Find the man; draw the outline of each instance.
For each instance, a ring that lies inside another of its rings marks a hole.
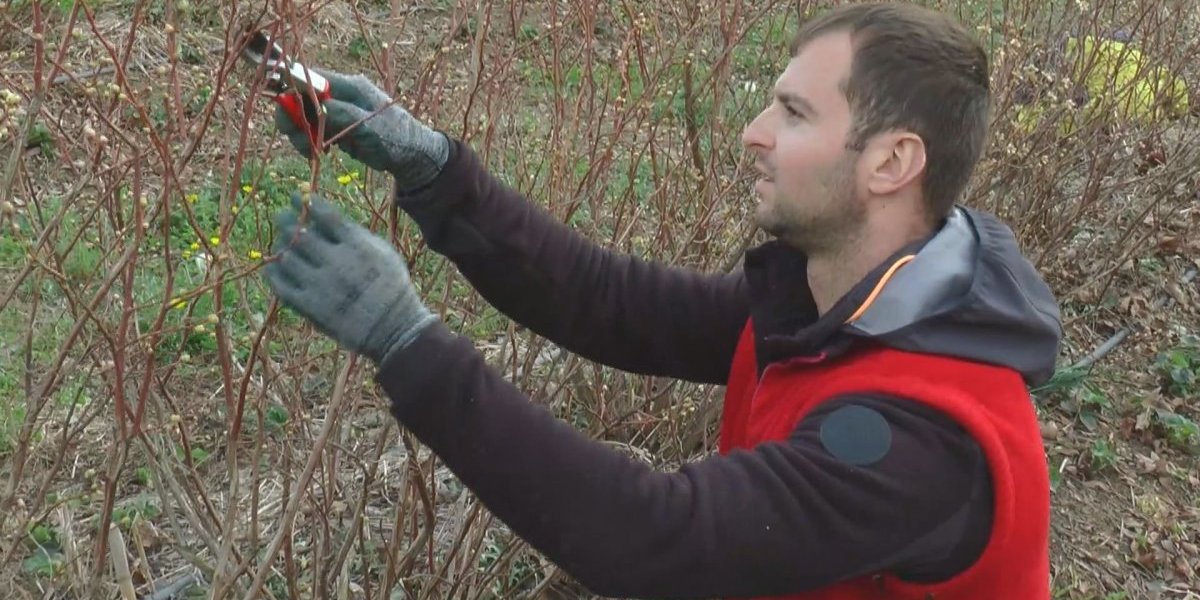
[[[281,217],[277,260],[266,268],[277,295],[341,344],[374,360],[396,418],[442,458],[489,509],[531,545],[596,593],[619,597],[958,598],[1048,598],[1048,471],[1027,383],[1043,382],[1052,371],[1061,333],[1057,308],[1050,290],[1020,253],[1009,229],[989,215],[955,205],[985,144],[989,100],[987,56],[957,25],[925,8],[890,4],[845,6],[811,21],[800,31],[771,103],[747,128],[743,137],[759,168],[757,224],[776,238],[748,252],[741,272],[705,274],[643,261],[593,245],[488,174],[473,151],[392,106],[356,125],[339,142],[344,151],[396,178],[398,204],[417,221],[431,248],[447,256],[489,301],[517,321],[583,357],[629,371],[727,385],[718,454],[668,473],[653,470],[559,422],[489,367],[469,341],[451,333],[419,300],[400,256],[387,244],[316,198],[303,228],[295,211]],[[327,104],[326,134],[357,123],[390,100],[365,79],[332,74],[335,99]],[[284,119],[278,121],[300,151],[309,153],[306,138]]]

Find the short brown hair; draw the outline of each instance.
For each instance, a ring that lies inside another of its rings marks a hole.
[[[807,42],[826,33],[845,30],[851,34],[854,53],[850,75],[842,84],[854,119],[849,144],[851,149],[861,150],[870,136],[893,129],[905,129],[921,137],[926,147],[925,200],[930,219],[937,220],[947,215],[967,185],[987,139],[990,108],[989,64],[983,48],[961,25],[941,13],[915,5],[886,3],[841,5],[805,23],[792,41],[790,52],[794,57]]]

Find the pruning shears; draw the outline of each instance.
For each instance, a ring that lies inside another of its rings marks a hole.
[[[254,31],[250,36],[242,51],[242,58],[255,65],[264,65],[266,72],[265,91],[285,112],[292,122],[307,133],[312,147],[319,150],[316,142],[318,115],[322,103],[331,97],[330,83],[327,79],[287,56],[279,45],[275,43],[262,31]]]

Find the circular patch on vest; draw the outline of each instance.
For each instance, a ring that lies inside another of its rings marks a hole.
[[[889,451],[892,441],[892,432],[886,419],[876,410],[858,405],[849,405],[836,410],[825,418],[821,426],[820,433],[821,442],[826,451],[835,458],[854,466],[866,466],[881,460]]]

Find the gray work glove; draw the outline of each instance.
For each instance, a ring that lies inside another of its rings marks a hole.
[[[275,219],[277,230],[273,253],[278,256],[265,267],[267,282],[282,303],[299,313],[343,347],[369,357],[379,366],[391,352],[404,347],[437,318],[421,301],[411,281],[408,269],[401,255],[387,242],[360,225],[346,219],[331,205],[313,195],[305,223],[300,221],[301,200],[293,195],[293,210],[282,211]]]
[[[324,139],[328,140],[354,124],[359,124],[335,142],[344,152],[373,169],[392,174],[400,191],[406,193],[420,188],[432,181],[440,172],[448,158],[449,142],[446,136],[422,123],[403,108],[393,103],[387,94],[362,75],[352,76],[332,71],[312,69],[329,80],[332,97],[323,104],[325,111]],[[282,108],[276,107],[275,124],[298,151],[306,157],[311,157],[310,140],[303,130],[290,120]]]

